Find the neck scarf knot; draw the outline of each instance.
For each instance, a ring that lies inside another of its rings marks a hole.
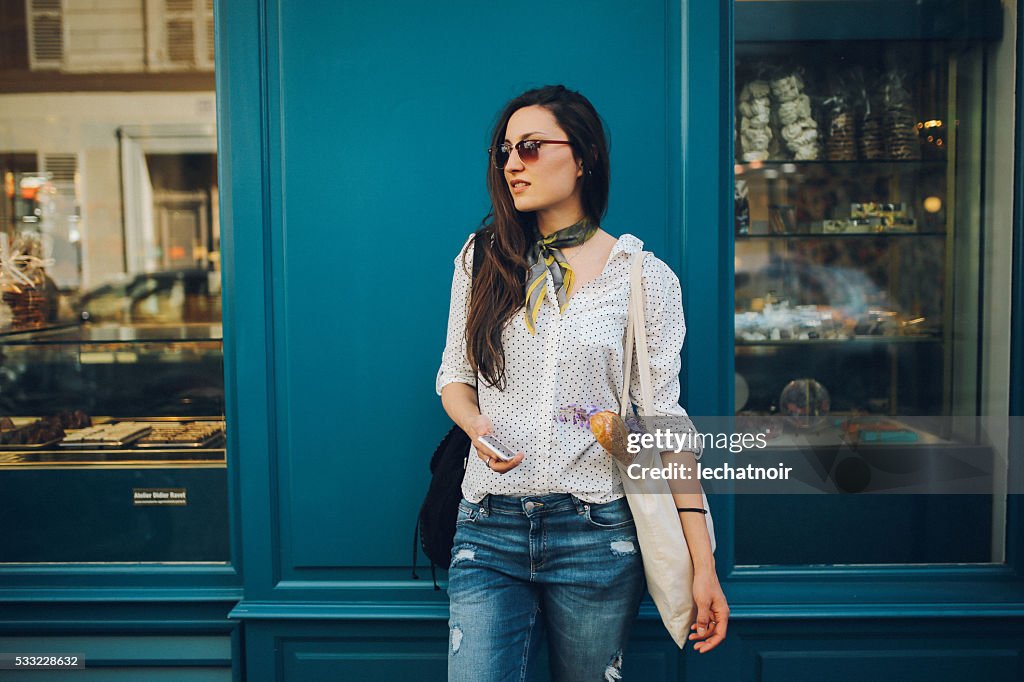
[[[581,245],[595,234],[599,227],[585,218],[571,226],[561,229],[545,237],[536,234],[537,238],[530,251],[528,258],[530,265],[526,286],[526,325],[532,336],[536,334],[536,323],[546,294],[547,284],[546,274],[550,272],[555,287],[560,315],[568,305],[569,296],[575,283],[575,273],[559,249]]]

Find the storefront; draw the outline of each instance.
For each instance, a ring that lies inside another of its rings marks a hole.
[[[446,593],[411,573],[410,542],[433,448],[449,426],[432,388],[443,341],[453,256],[489,208],[483,181],[488,130],[501,104],[528,87],[559,81],[591,98],[610,130],[613,170],[608,232],[636,234],[680,275],[687,320],[682,402],[692,415],[775,425],[766,463],[803,457],[832,494],[743,494],[709,485],[718,539],[717,570],[733,611],[727,641],[705,657],[676,649],[646,601],[625,664],[626,679],[961,679],[1016,680],[1024,669],[1024,569],[1021,438],[1013,417],[1022,411],[1024,178],[1019,1],[803,0],[673,3],[548,3],[514,12],[498,5],[209,2],[127,3],[99,18],[74,1],[30,2],[4,19],[14,40],[0,58],[0,151],[5,188],[0,260],[35,282],[17,288],[17,273],[2,275],[1,333],[0,507],[7,522],[0,554],[0,653],[79,654],[86,661],[82,679],[444,680],[449,636]],[[953,450],[985,462],[970,484],[927,494],[878,494],[879,480],[953,462]],[[63,679],[61,671],[5,672],[4,679]],[[814,433],[792,419],[814,415]]]

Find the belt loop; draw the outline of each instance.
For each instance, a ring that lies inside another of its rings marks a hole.
[[[482,509],[483,509],[485,514],[490,514],[491,510],[491,494],[487,493],[481,500],[479,504]]]
[[[578,514],[582,514],[585,509],[585,502],[576,496],[570,493],[571,498]]]

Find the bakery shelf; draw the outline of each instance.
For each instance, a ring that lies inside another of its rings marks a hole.
[[[129,325],[103,324],[95,325],[86,323],[69,326],[61,326],[7,333],[0,337],[0,345],[11,346],[78,346],[103,345],[169,344],[209,341],[221,342],[223,337],[222,325],[203,323],[168,325]]]
[[[7,467],[36,468],[47,469],[77,467],[123,467],[132,468],[147,467],[213,465],[225,467],[225,448],[208,448],[183,451],[179,449],[141,450],[131,448],[118,450],[28,451],[0,452],[0,468]]]
[[[21,335],[30,334],[38,334],[78,327],[82,323],[77,322],[70,322],[50,324],[41,327],[26,329],[8,329],[0,331],[0,343],[4,343],[8,338],[13,337],[17,338]]]
[[[868,167],[875,168],[881,166],[888,166],[911,167],[917,166],[924,167],[936,166],[941,167],[947,165],[947,158],[933,158],[931,159],[873,159],[839,160],[818,159],[814,160],[796,160],[774,159],[759,161],[737,161],[735,165],[742,167],[744,171],[755,170],[765,167],[780,167],[785,165],[804,166],[825,166]]]
[[[849,232],[839,233],[820,233],[804,232],[769,234],[754,234],[736,235],[737,241],[748,240],[771,239],[861,239],[865,238],[876,239],[902,238],[909,237],[926,238],[945,237],[947,233],[934,231],[922,232],[906,232],[893,231],[889,232],[873,232],[853,233]]]
[[[943,338],[935,336],[890,336],[879,335],[875,336],[859,336],[843,339],[774,339],[749,341],[737,339],[734,344],[738,347],[771,346],[816,345],[886,344],[895,344],[942,343]]]

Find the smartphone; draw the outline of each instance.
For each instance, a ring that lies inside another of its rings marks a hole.
[[[489,435],[485,435],[478,438],[479,442],[483,445],[497,457],[503,461],[509,461],[515,457],[516,453],[503,444],[494,437]]]

